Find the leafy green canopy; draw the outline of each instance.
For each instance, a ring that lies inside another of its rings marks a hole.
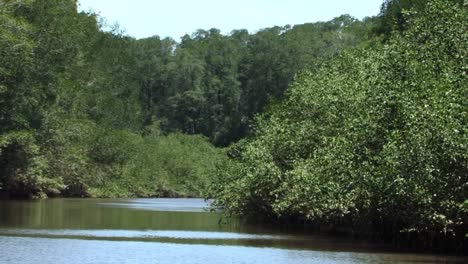
[[[415,231],[423,233],[454,235],[462,239],[467,235],[468,203],[468,163],[467,110],[468,20],[467,3],[461,5],[453,1],[427,1],[425,9],[406,12],[407,30],[392,36],[386,44],[344,52],[332,59],[324,62],[315,70],[299,74],[287,91],[285,100],[257,118],[253,136],[228,149],[229,161],[220,166],[219,176],[212,186],[212,195],[216,200],[215,204],[234,214],[261,216],[273,219],[287,217],[329,223],[347,223],[355,228],[391,235],[401,231]]]
[[[0,5],[0,192],[6,191],[13,196],[38,197],[49,195],[92,196],[124,196],[201,195],[208,178],[208,173],[213,167],[212,162],[222,155],[202,137],[181,135],[161,136],[156,124],[144,122],[143,108],[140,99],[140,84],[137,74],[138,70],[134,44],[135,40],[121,35],[118,31],[101,32],[101,25],[94,14],[78,13],[76,1],[64,0],[1,0]]]
[[[366,41],[371,30],[372,20],[359,21],[346,14],[329,21],[292,26],[266,28],[252,35],[246,30],[235,30],[228,36],[222,35],[218,29],[199,30],[190,36],[186,34],[178,45],[174,40],[155,37],[135,41],[134,47],[139,69],[137,75],[141,89],[141,98],[145,120],[150,123],[155,118],[161,121],[162,130],[167,133],[177,131],[190,134],[202,134],[209,138],[211,142],[218,146],[226,146],[247,135],[251,118],[258,113],[270,102],[282,100],[284,91],[298,71],[308,67],[313,67],[318,58],[328,57],[343,49],[361,44]]]
[[[281,100],[284,91],[296,72],[305,67],[312,67],[317,58],[328,57],[347,47],[358,45],[365,41],[370,30],[370,21],[359,21],[345,15],[327,22],[264,29],[253,35],[244,30],[236,30],[226,37],[215,29],[198,31],[191,36],[185,35],[178,45],[174,40],[156,37],[140,40],[124,36],[118,29],[102,32],[102,23],[96,15],[77,12],[77,2],[68,0],[2,0],[0,6],[0,189],[16,196],[71,195],[123,196],[128,195],[160,195],[162,190],[172,195],[176,192],[188,195],[200,195],[212,167],[210,160],[220,159],[220,153],[209,147],[203,138],[196,136],[184,136],[178,133],[201,134],[218,146],[225,146],[245,136],[248,132],[250,119],[264,108],[268,102]],[[158,156],[185,157],[184,162],[174,163]],[[151,131],[160,129],[162,134],[154,138]],[[194,142],[189,156],[186,143]],[[171,152],[166,146],[170,142],[176,146]],[[139,163],[132,159],[141,153]],[[152,168],[153,174],[143,168]],[[178,134],[166,137],[170,133]],[[135,178],[141,172],[141,178]]]

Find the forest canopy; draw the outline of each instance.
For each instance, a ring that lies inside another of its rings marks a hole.
[[[225,146],[246,136],[253,117],[264,110],[267,105],[282,100],[284,92],[296,73],[304,68],[313,67],[320,58],[330,57],[345,48],[355,46],[366,41],[371,29],[371,21],[359,21],[345,14],[331,21],[292,26],[266,28],[254,34],[239,29],[226,36],[216,29],[202,30],[183,36],[180,43],[168,38],[162,39],[157,36],[138,40],[125,36],[118,28],[104,32],[102,19],[93,13],[77,12],[77,1],[63,0],[38,1],[34,0],[1,0],[0,7],[0,188],[14,196],[149,196],[180,195],[199,196],[204,192],[217,160],[224,159],[222,151],[210,145]]]

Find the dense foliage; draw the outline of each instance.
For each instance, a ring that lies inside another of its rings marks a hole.
[[[63,0],[0,0],[0,190],[15,196],[67,195],[72,196],[142,196],[201,195],[211,175],[215,162],[223,158],[222,153],[209,144],[226,145],[244,136],[248,131],[250,119],[269,102],[281,100],[284,91],[296,72],[305,67],[313,67],[316,58],[328,57],[347,47],[355,46],[367,40],[371,25],[344,15],[328,22],[265,29],[251,35],[245,30],[236,30],[226,37],[216,29],[198,31],[191,36],[184,36],[179,44],[171,39],[152,38],[137,40],[126,36],[116,28],[108,32],[101,30],[103,24],[96,15],[77,11],[77,1]]]
[[[385,238],[393,238],[415,234],[423,238],[427,246],[433,246],[440,239],[448,239],[454,243],[439,244],[456,251],[468,236],[468,139],[467,135],[468,53],[468,5],[459,1],[432,0],[425,3],[424,7],[403,12],[406,28],[396,32],[383,43],[343,52],[331,59],[325,60],[316,69],[300,73],[287,91],[285,100],[256,119],[253,136],[227,149],[230,161],[220,165],[219,177],[212,187],[216,203],[230,213],[275,219],[299,219],[328,225],[352,227],[358,233],[373,233]]]
[[[136,41],[139,75],[142,92],[141,96],[145,118],[149,123],[155,117],[161,121],[161,128],[165,133],[177,131],[192,134],[202,134],[209,138],[211,142],[218,146],[225,146],[245,136],[248,131],[249,122],[254,115],[264,110],[265,104],[282,99],[284,91],[297,72],[305,68],[312,67],[317,59],[331,56],[344,48],[356,46],[366,41],[371,30],[371,20],[359,21],[347,15],[343,15],[330,21],[292,26],[266,28],[254,34],[250,34],[245,30],[234,30],[229,36],[223,36],[218,29],[199,30],[190,36],[186,34],[177,45],[173,40],[156,37]]]
[[[1,0],[0,5],[0,191],[5,191],[14,196],[34,197],[49,195],[90,196],[146,196],[201,195],[208,181],[208,175],[213,166],[213,162],[221,158],[221,153],[202,137],[177,134],[165,136],[160,133],[157,122],[145,123],[140,97],[140,89],[134,39],[123,36],[116,30],[109,32],[101,31],[96,15],[77,12],[76,1],[62,0],[39,1],[27,0],[18,1]]]

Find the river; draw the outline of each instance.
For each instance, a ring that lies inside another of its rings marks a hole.
[[[305,235],[300,232],[270,229],[261,225],[247,224],[237,219],[225,219],[220,212],[207,212],[207,203],[201,199],[47,199],[27,201],[0,201],[0,264],[18,264],[67,263],[76,264],[119,263],[168,263],[173,264],[196,263],[302,263],[468,263],[468,258],[430,255],[397,253],[390,251],[386,246],[349,239],[312,235]]]

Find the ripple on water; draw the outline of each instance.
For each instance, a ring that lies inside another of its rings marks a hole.
[[[262,264],[279,263],[283,264],[350,263],[407,263],[463,263],[463,259],[417,255],[340,252],[336,252],[296,250],[234,246],[206,245],[191,245],[153,242],[107,241],[71,239],[61,239],[18,237],[0,237],[0,263],[5,264],[67,263],[72,264],[123,263],[156,263],[160,264],[217,263],[235,264],[246,263]]]
[[[7,229],[1,230],[0,228],[0,235],[37,236],[55,236],[59,237],[63,236],[72,237],[70,236],[97,238],[156,238],[193,239],[205,239],[210,240],[214,239],[219,240],[244,240],[248,239],[265,240],[274,240],[287,239],[287,236],[271,235],[244,234],[240,233],[218,232],[189,231],[169,230],[90,230],[85,230],[65,229],[55,230],[33,229]]]

